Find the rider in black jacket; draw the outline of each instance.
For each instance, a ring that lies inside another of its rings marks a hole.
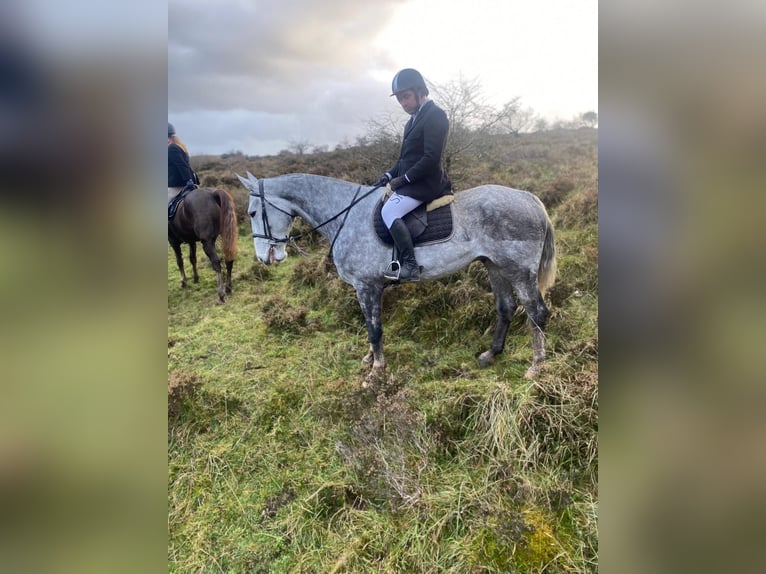
[[[449,121],[444,111],[428,98],[429,91],[421,74],[416,70],[408,68],[397,72],[392,83],[392,94],[411,117],[405,126],[400,158],[374,185],[384,185],[389,182],[393,192],[381,211],[383,221],[388,228],[400,254],[400,265],[398,273],[386,274],[386,278],[402,281],[418,281],[420,277],[420,268],[415,257],[412,239],[408,229],[402,218],[420,204],[451,193],[451,184],[442,166],[442,157],[449,129]]]
[[[169,201],[183,189],[191,179],[194,182],[195,176],[190,164],[189,154],[184,144],[176,134],[174,126],[168,122],[168,199]]]

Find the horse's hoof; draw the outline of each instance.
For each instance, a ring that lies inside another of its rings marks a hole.
[[[229,286],[227,286],[225,290],[227,295],[232,293],[232,288]]]
[[[532,379],[536,377],[539,373],[540,369],[539,365],[535,364],[533,364],[533,365],[529,367],[525,374],[525,379]]]
[[[217,302],[217,304],[221,305],[225,303],[225,298],[221,296],[219,296],[219,298]]]
[[[180,284],[180,286],[182,289],[187,287],[187,283],[186,281],[182,281]]]
[[[369,352],[363,357],[362,362],[363,366],[367,367],[371,367],[373,364],[374,360],[373,353]]]
[[[386,372],[385,368],[373,368],[368,374],[363,381],[361,385],[363,389],[378,389],[385,383],[386,379]]]
[[[493,364],[494,360],[494,354],[490,351],[486,351],[478,356],[477,360],[481,368],[485,368]]]

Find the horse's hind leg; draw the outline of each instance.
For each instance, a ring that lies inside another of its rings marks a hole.
[[[545,336],[544,332],[549,314],[549,311],[538,288],[536,281],[527,281],[518,291],[519,302],[524,306],[527,316],[527,320],[531,334],[533,350],[533,361],[525,375],[528,379],[534,377],[539,371],[540,364],[545,358]]]
[[[226,261],[225,264],[226,268],[225,289],[226,294],[231,294],[232,290],[232,277],[233,261]]]
[[[209,259],[217,277],[217,292],[219,299],[219,303],[225,303],[225,289],[222,274],[221,262],[215,247],[215,239],[211,240],[203,240],[203,249]]]
[[[507,334],[512,318],[517,306],[514,298],[510,279],[502,274],[498,268],[491,264],[486,264],[495,300],[497,316],[497,322],[491,347],[477,358],[481,367],[486,367],[492,364],[495,356],[503,352]]]
[[[187,285],[187,278],[185,273],[183,260],[181,248],[181,244],[175,241],[171,241],[170,243],[175,255],[176,259],[177,265],[179,269],[181,277],[181,288],[185,288]]]
[[[189,259],[191,263],[193,272],[193,281],[195,284],[199,282],[199,278],[197,266],[196,243],[197,242],[193,241],[189,243],[190,247]]]

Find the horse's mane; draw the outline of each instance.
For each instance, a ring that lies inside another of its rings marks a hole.
[[[357,182],[352,182],[344,179],[316,174],[297,172],[293,172],[285,174],[279,175],[273,179],[298,179],[315,178],[337,183],[343,183],[351,185],[361,185]]]

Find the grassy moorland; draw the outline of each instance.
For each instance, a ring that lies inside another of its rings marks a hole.
[[[182,290],[173,254],[168,248],[168,559],[170,572],[460,573],[597,572],[598,337],[597,131],[582,129],[498,137],[484,154],[454,163],[453,181],[457,190],[486,182],[531,190],[544,200],[557,231],[558,280],[546,297],[551,311],[547,333],[548,362],[535,381],[522,378],[531,360],[531,341],[522,316],[515,317],[504,352],[489,369],[480,369],[474,357],[489,346],[495,313],[485,271],[478,263],[446,280],[387,288],[383,301],[388,378],[379,388],[363,389],[366,330],[352,289],[325,266],[326,242],[317,236],[306,236],[283,264],[267,267],[255,262],[246,209],[247,193],[233,175],[248,170],[260,177],[292,172],[317,173],[370,184],[381,171],[363,147],[299,155],[248,157],[238,153],[192,158],[204,185],[226,188],[235,196],[240,224],[240,254],[234,267],[234,291],[224,305],[216,305],[215,276],[200,249],[200,282]]]

